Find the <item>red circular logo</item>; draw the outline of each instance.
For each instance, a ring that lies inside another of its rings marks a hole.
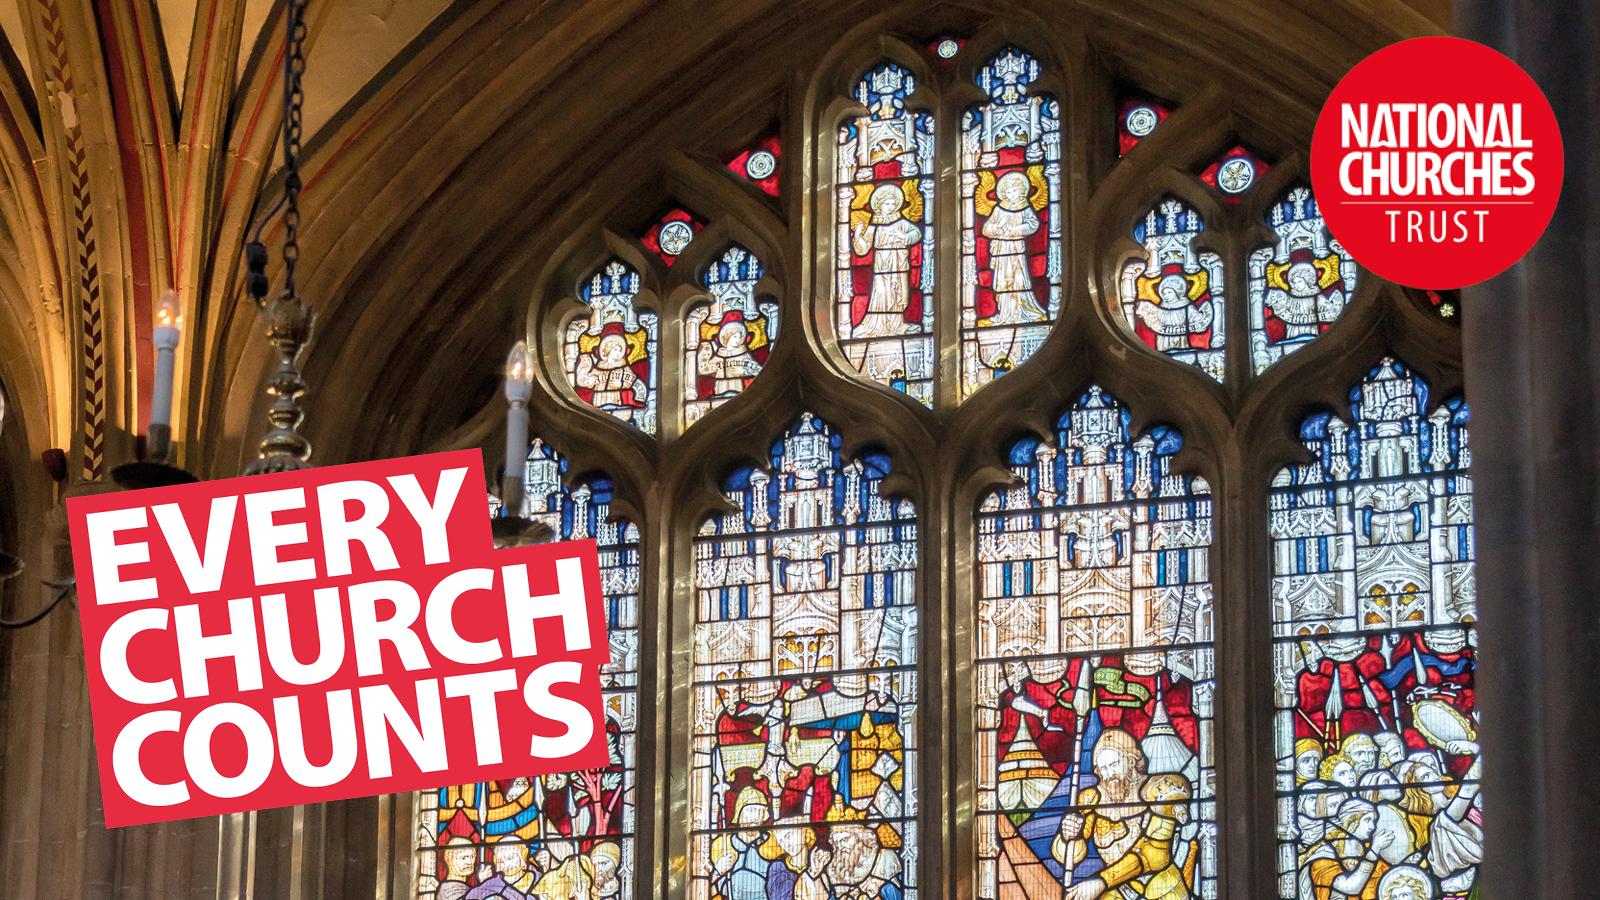
[[[1529,75],[1509,58],[1484,45],[1458,38],[1432,37],[1402,41],[1376,52],[1354,67],[1333,90],[1320,113],[1312,141],[1311,168],[1314,194],[1329,231],[1359,263],[1388,281],[1421,288],[1444,289],[1463,287],[1495,276],[1519,260],[1541,235],[1553,213],[1563,177],[1563,149],[1556,118],[1545,96]]]

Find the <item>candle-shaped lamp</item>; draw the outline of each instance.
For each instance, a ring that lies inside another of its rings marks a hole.
[[[508,357],[504,390],[508,405],[506,425],[505,460],[502,483],[502,503],[507,515],[520,516],[522,512],[523,486],[523,471],[528,452],[529,426],[527,406],[532,390],[532,361],[525,341],[518,340]]]
[[[157,462],[165,461],[170,449],[175,360],[175,351],[180,339],[182,320],[177,295],[171,289],[162,291],[156,306],[152,340],[155,350],[154,388],[151,403],[151,413],[148,440],[148,457]]]

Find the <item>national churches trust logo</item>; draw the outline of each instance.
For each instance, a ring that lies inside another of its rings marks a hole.
[[[1364,266],[1395,283],[1434,289],[1454,289],[1483,281],[1509,268],[1533,246],[1551,219],[1562,182],[1563,148],[1555,116],[1539,86],[1514,61],[1483,45],[1457,38],[1433,37],[1405,41],[1380,50],[1352,69],[1331,93],[1319,117],[1312,143],[1312,177],[1318,204],[1334,237]]]

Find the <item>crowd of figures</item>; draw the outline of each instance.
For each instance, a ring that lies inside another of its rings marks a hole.
[[[418,846],[428,849],[419,855],[419,892],[440,900],[616,900],[632,895],[625,887],[631,877],[631,844],[623,838],[622,800],[624,772],[619,760],[605,769],[455,786],[424,795],[438,804],[425,810]]]
[[[1279,775],[1294,784],[1279,800],[1294,807],[1280,816],[1286,853],[1293,852],[1292,897],[1301,900],[1459,900],[1470,897],[1483,850],[1482,806],[1477,779],[1481,768],[1474,713],[1470,706],[1474,660],[1465,629],[1399,636],[1336,638],[1325,642],[1326,658],[1309,664],[1298,678],[1297,735],[1293,747],[1292,772]],[[1308,706],[1321,711],[1320,722],[1303,713]],[[1344,689],[1329,690],[1335,677]],[[1328,711],[1351,700],[1349,708]]]

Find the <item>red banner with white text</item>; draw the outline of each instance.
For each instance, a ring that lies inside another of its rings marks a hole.
[[[593,541],[493,549],[479,452],[459,451],[67,500],[106,822],[118,826],[597,767],[607,762],[598,671],[609,655]]]

